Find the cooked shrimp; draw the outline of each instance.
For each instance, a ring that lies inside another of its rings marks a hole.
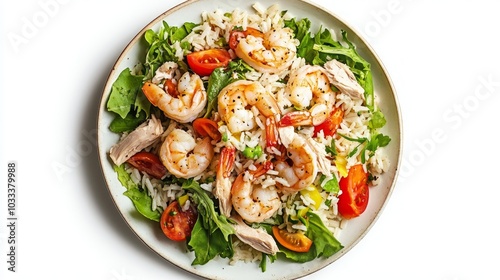
[[[289,143],[283,140],[283,144],[286,148],[286,158],[284,154],[275,165],[275,170],[278,171],[279,176],[283,178],[288,182],[288,186],[280,185],[280,190],[284,193],[291,193],[299,191],[307,187],[313,183],[318,172],[317,160],[316,155],[304,137],[296,133],[292,132],[293,136],[281,136],[280,134],[282,140],[288,139],[292,140]],[[280,129],[280,133],[284,132]]]
[[[203,82],[198,75],[187,72],[182,75],[177,84],[171,80],[165,80],[165,90],[155,83],[149,82],[144,83],[142,90],[149,101],[155,106],[161,109],[168,117],[181,123],[187,123],[192,121],[197,118],[197,117],[204,108],[207,102],[207,94],[204,87]]]
[[[231,186],[230,175],[233,170],[235,159],[235,151],[236,151],[234,147],[224,147],[221,152],[220,160],[217,166],[216,182],[216,186],[214,192],[215,197],[219,200],[219,208],[221,209],[221,213],[227,217],[231,215],[232,206],[231,201]]]
[[[277,73],[283,71],[291,65],[296,55],[296,47],[298,44],[298,40],[294,39],[294,32],[289,28],[274,28],[265,33],[258,32],[250,32],[247,36],[240,38],[235,50],[236,55],[258,71],[268,73]]]
[[[218,100],[218,111],[223,121],[225,121],[229,129],[233,133],[237,133],[254,129],[256,126],[255,117],[253,113],[249,108],[251,106],[255,106],[262,115],[267,118],[274,117],[280,113],[279,107],[276,101],[271,94],[267,92],[263,86],[257,82],[243,80],[239,80],[230,84],[221,90]]]
[[[253,183],[259,177],[267,172],[272,166],[271,162],[266,162],[265,164],[260,166],[254,171],[248,171],[252,178],[246,181],[244,177],[245,172],[240,174],[232,185],[231,194],[232,195],[231,199],[234,208],[243,219],[250,223],[257,222],[261,222],[273,216],[279,208],[281,204],[280,196],[278,194],[277,190],[272,187],[263,188]]]
[[[177,177],[184,178],[191,178],[199,175],[209,166],[214,154],[213,146],[211,145],[209,136],[201,140],[197,140],[189,133],[179,128],[175,128],[168,134],[160,148],[160,158],[163,164],[171,174]]]
[[[296,107],[300,109],[299,111],[290,112],[284,115],[280,122],[280,126],[288,126],[317,125],[325,121],[334,107],[336,94],[332,89],[326,71],[320,66],[305,65],[290,74],[286,87],[286,95],[290,102]],[[310,107],[307,111],[305,109]]]

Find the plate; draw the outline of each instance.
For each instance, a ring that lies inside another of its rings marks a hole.
[[[299,18],[305,17],[311,19],[313,31],[321,26],[333,29],[339,38],[340,30],[347,30],[350,39],[356,46],[358,52],[371,64],[375,89],[380,101],[379,107],[386,116],[387,123],[381,132],[391,137],[392,141],[385,151],[391,163],[389,170],[383,174],[381,184],[371,189],[370,198],[367,210],[359,217],[348,222],[346,227],[337,238],[345,247],[330,258],[320,258],[304,264],[288,262],[281,259],[267,266],[267,271],[263,273],[257,264],[240,262],[234,265],[228,265],[228,259],[215,259],[202,266],[191,266],[194,255],[188,252],[184,243],[171,242],[162,233],[158,224],[139,217],[131,201],[122,194],[125,190],[118,180],[108,153],[110,147],[118,141],[118,136],[108,129],[113,117],[106,109],[106,104],[112,85],[122,70],[128,67],[132,68],[145,54],[140,42],[145,31],[149,29],[157,30],[163,20],[167,21],[172,26],[178,26],[187,21],[199,22],[201,11],[211,11],[219,8],[225,11],[231,11],[237,8],[253,11],[251,5],[254,3],[246,0],[199,0],[184,2],[161,14],[138,33],[124,49],[110,73],[102,95],[98,116],[98,145],[100,162],[105,180],[111,196],[123,218],[137,236],[150,248],[166,260],[187,271],[205,278],[218,279],[288,279],[301,277],[314,272],[330,264],[344,255],[364,237],[380,215],[394,187],[401,156],[401,119],[396,94],[388,74],[372,48],[350,27],[336,15],[314,4],[298,0],[260,0],[260,4],[265,7],[275,4]]]

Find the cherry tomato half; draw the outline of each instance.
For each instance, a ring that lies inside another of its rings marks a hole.
[[[189,237],[197,219],[197,214],[194,208],[190,206],[190,208],[184,212],[177,201],[172,201],[167,207],[162,214],[160,221],[160,225],[163,232],[168,238],[174,241],[182,241]]]
[[[329,118],[327,119],[322,123],[314,127],[314,132],[313,137],[317,137],[315,136],[321,131],[323,131],[324,136],[333,136],[340,125],[343,119],[344,114],[343,110],[339,107],[336,107],[331,113]]]
[[[206,118],[197,118],[193,123],[193,127],[197,134],[203,137],[209,136],[207,137],[209,137],[213,140],[219,141],[222,137],[221,133],[218,130],[218,126],[216,122]]]
[[[165,176],[167,170],[160,160],[155,154],[148,152],[139,152],[130,158],[127,162],[139,170],[146,173],[151,176],[155,178],[160,179]]]
[[[362,164],[352,166],[349,170],[347,177],[341,178],[339,184],[342,192],[339,197],[338,206],[338,211],[343,217],[348,219],[356,217],[363,213],[366,209],[369,198],[369,188],[367,183],[368,175],[364,170]]]
[[[277,225],[272,227],[273,234],[276,239],[281,245],[290,250],[297,252],[308,252],[313,242],[306,236],[302,233],[299,232],[295,233],[290,233],[285,229],[280,229]]]
[[[209,76],[213,71],[215,69],[219,67],[224,67],[228,64],[231,59],[230,55],[228,51],[224,49],[210,49],[191,53],[187,55],[187,60],[188,64],[192,71],[201,76]]]

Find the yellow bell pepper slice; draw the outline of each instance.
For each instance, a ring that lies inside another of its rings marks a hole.
[[[337,155],[335,159],[335,164],[339,172],[339,175],[342,177],[347,177],[348,173],[347,168],[346,170],[347,163],[347,159],[344,157],[340,155]]]

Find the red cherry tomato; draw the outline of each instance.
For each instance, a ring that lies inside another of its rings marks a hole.
[[[356,217],[363,213],[366,209],[369,198],[369,188],[367,183],[368,175],[364,170],[362,164],[352,166],[349,170],[347,177],[342,177],[339,183],[341,192],[338,203],[338,211],[344,218],[348,219]]]
[[[316,137],[319,132],[323,131],[324,136],[333,136],[340,125],[343,119],[344,114],[343,110],[339,107],[336,107],[331,113],[329,118],[327,119],[322,123],[314,127],[314,133],[313,137]]]
[[[193,207],[190,207],[187,211],[182,211],[182,209],[177,201],[171,202],[162,214],[160,221],[160,225],[163,232],[168,238],[174,241],[182,241],[189,237],[197,219],[197,214]]]
[[[201,76],[207,76],[211,74],[213,70],[219,67],[224,67],[228,64],[231,59],[230,55],[228,51],[224,49],[210,49],[191,53],[187,55],[187,60],[188,64],[192,71]]]
[[[218,130],[218,126],[216,122],[206,118],[197,118],[193,123],[193,127],[197,134],[203,137],[209,137],[213,140],[219,141],[222,137],[221,133]]]
[[[255,37],[263,37],[263,33],[260,31],[254,28],[248,27],[247,29],[243,31],[239,30],[232,30],[230,33],[229,42],[229,46],[232,50],[236,49],[236,48],[238,44],[241,39],[247,37],[245,36],[251,35]]]
[[[148,152],[139,152],[130,158],[127,162],[139,170],[146,173],[151,176],[155,178],[160,179],[165,176],[167,170],[160,160],[155,154]]]

